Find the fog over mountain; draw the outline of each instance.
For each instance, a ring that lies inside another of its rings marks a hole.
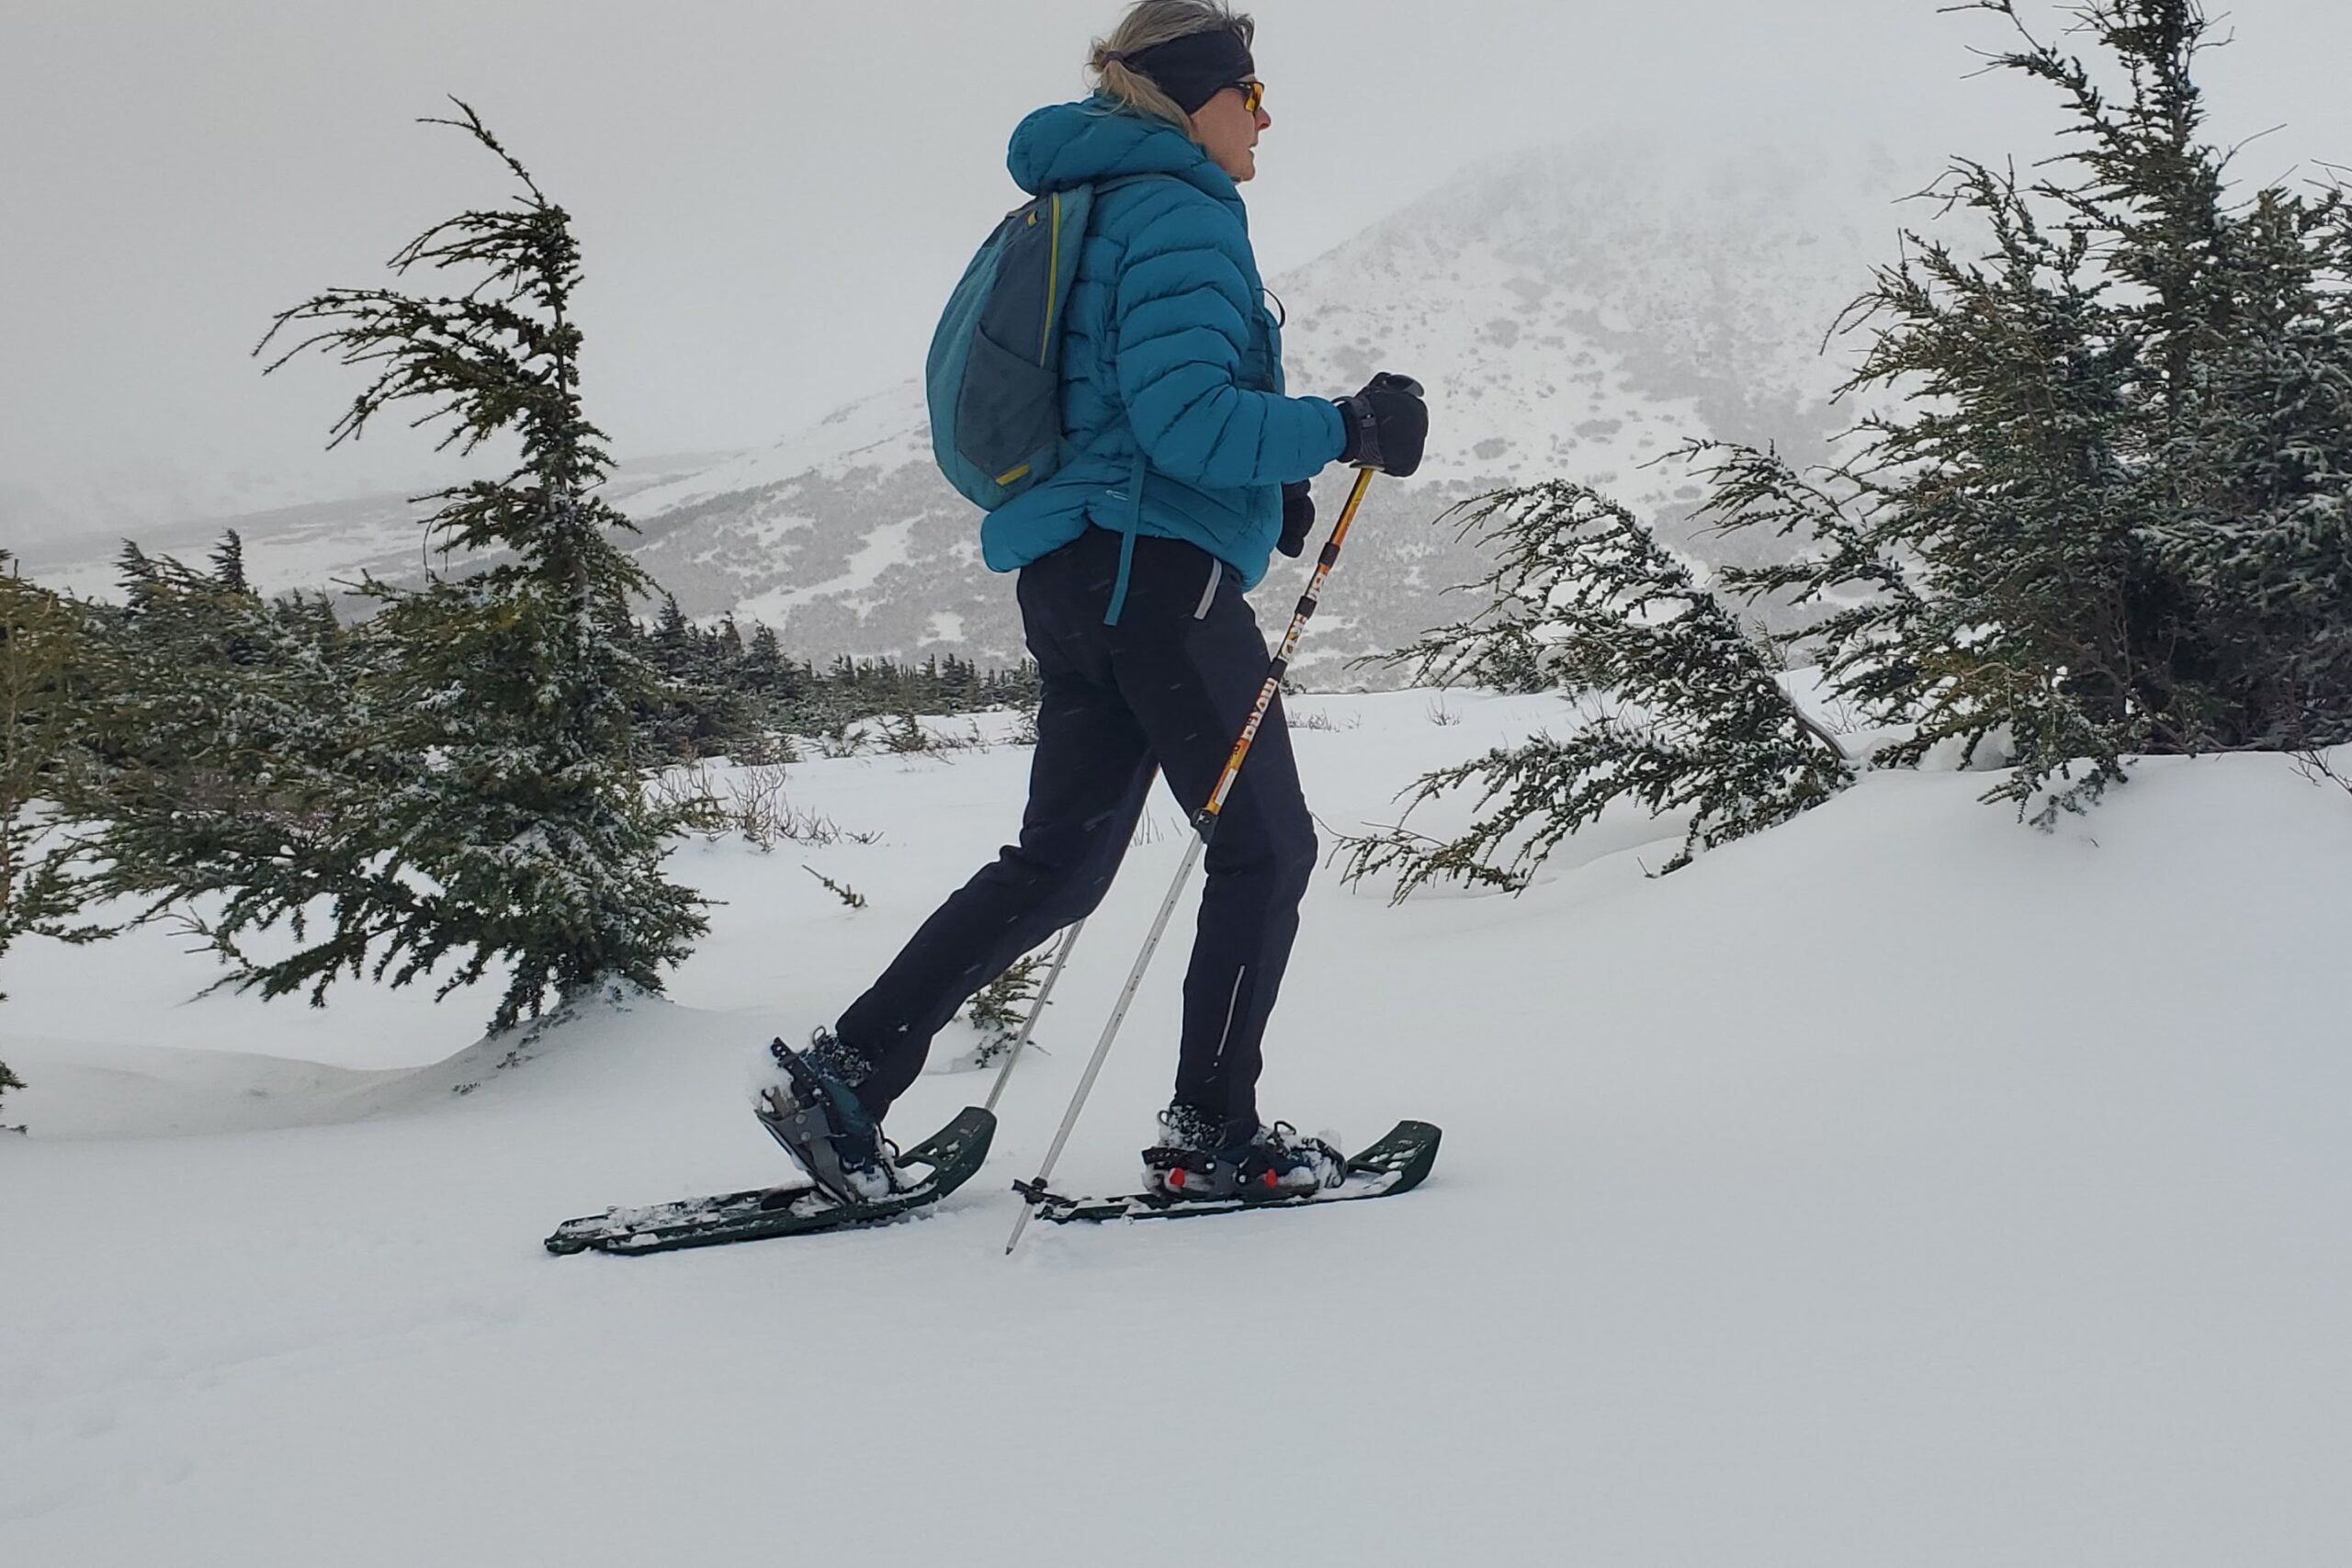
[[[1303,665],[1328,682],[1337,660],[1396,647],[1459,611],[1440,592],[1477,573],[1476,557],[1435,520],[1451,502],[1506,483],[1564,476],[1598,485],[1654,514],[1691,498],[1685,474],[1656,461],[1691,436],[1778,443],[1799,455],[1815,451],[1838,417],[1828,402],[1843,362],[1820,351],[1828,327],[1861,286],[1871,256],[1892,254],[1902,171],[1888,161],[1753,152],[1696,169],[1631,143],[1597,142],[1520,155],[1481,166],[1317,261],[1271,284],[1289,316],[1286,343],[1294,391],[1339,395],[1385,367],[1411,372],[1430,387],[1434,418],[1428,462],[1412,482],[1378,481]],[[634,497],[628,506],[647,534],[640,557],[692,615],[728,613],[777,626],[787,648],[917,656],[952,651],[992,660],[1017,656],[1020,632],[1011,592],[978,565],[974,513],[933,469],[919,387],[912,382],[732,463]],[[1305,566],[1273,574],[1261,597],[1287,604]],[[1334,468],[1318,491],[1328,520],[1349,476]]]
[[[264,379],[250,352],[275,312],[326,287],[390,284],[382,262],[402,240],[458,208],[506,199],[504,174],[456,133],[413,124],[458,94],[475,105],[573,217],[589,266],[581,298],[590,408],[622,457],[763,446],[914,371],[939,303],[989,218],[1011,204],[1003,141],[1025,111],[1081,94],[1087,42],[1114,23],[1125,0],[871,0],[842,7],[722,0],[652,7],[629,0],[416,0],[371,8],[293,0],[9,0],[0,65],[0,184],[10,215],[0,283],[0,544],[150,532],[201,519],[424,488],[457,477],[423,435],[389,422],[358,444],[323,452],[327,426],[356,389],[354,373],[320,360]],[[1595,136],[1679,152],[1656,162],[1711,170],[1725,147],[1881,145],[1920,184],[1954,151],[2028,162],[2052,152],[2050,95],[2008,75],[1975,76],[1981,52],[2013,41],[2000,18],[1936,0],[1809,0],[1802,7],[1705,0],[1647,8],[1510,0],[1241,0],[1260,20],[1258,59],[1273,119],[1248,198],[1266,276],[1291,275],[1486,157]],[[2352,107],[2337,79],[2352,44],[2352,9],[2332,0],[2244,0],[2205,72],[2219,143],[2250,143],[2237,171],[2247,182],[2296,178],[2352,159]],[[2020,0],[2021,16],[2045,36],[2064,29],[2071,0]]]
[[[1436,521],[1451,503],[1501,484],[1559,476],[1599,485],[1645,513],[1671,517],[1697,493],[1662,456],[1692,436],[1776,443],[1800,456],[1815,452],[1840,418],[1828,400],[1850,354],[1823,338],[1908,218],[1894,201],[1919,180],[1891,157],[1754,149],[1701,165],[1630,141],[1599,140],[1482,163],[1308,265],[1271,280],[1283,311],[1293,391],[1339,396],[1383,367],[1409,371],[1430,387],[1434,423],[1427,464],[1413,481],[1378,481],[1302,663],[1303,678],[1331,685],[1372,678],[1342,669],[1344,660],[1396,647],[1463,608],[1440,594],[1479,570],[1476,554]],[[992,663],[1021,657],[1018,618],[1009,583],[978,564],[976,512],[947,488],[933,464],[920,385],[910,379],[734,458],[642,465],[616,491],[643,532],[634,552],[691,615],[774,625],[787,649],[806,656],[957,654]],[[412,510],[394,501],[243,518],[249,570],[269,588],[317,587],[368,572],[412,581],[426,567]],[[50,580],[99,592],[110,575],[102,552],[29,552]],[[1260,597],[1285,608],[1306,568],[1279,562]],[[1329,523],[1349,476],[1335,468],[1318,491]],[[1687,541],[1702,559],[1717,554],[1712,539]]]

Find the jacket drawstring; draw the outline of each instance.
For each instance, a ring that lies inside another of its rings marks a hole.
[[[1118,626],[1129,588],[1135,547],[1142,521],[1143,486],[1148,466],[1147,456],[1138,449],[1130,482],[1131,502],[1125,525],[1121,530],[1122,543],[1117,574],[1103,625]]]

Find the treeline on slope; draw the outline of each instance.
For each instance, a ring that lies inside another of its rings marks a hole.
[[[1978,0],[2018,39],[1995,62],[2055,90],[2070,123],[2035,175],[1962,158],[1935,195],[1983,238],[1965,244],[1913,232],[1841,322],[1868,344],[1842,399],[1863,405],[1838,463],[1799,473],[1771,450],[1699,443],[1680,454],[1712,487],[1701,515],[1723,530],[1767,530],[1793,547],[1785,564],[1700,576],[1659,543],[1649,525],[1590,489],[1558,481],[1486,496],[1461,514],[1495,553],[1476,615],[1394,656],[1431,678],[1571,695],[1579,725],[1422,778],[1399,826],[1348,842],[1350,874],[1395,873],[1398,896],[1434,877],[1519,887],[1560,839],[1621,798],[1691,817],[1675,870],[1701,850],[1782,821],[1836,795],[1864,767],[1917,765],[1933,755],[2010,772],[1989,795],[2042,826],[2091,807],[2139,755],[2317,750],[2352,740],[2352,208],[2342,188],[2234,190],[2192,73],[2212,30],[2196,0],[2092,0],[2074,12],[2088,59],[2033,36],[2008,0]],[[1807,718],[1782,679],[1793,654],[1815,665],[1826,705],[1854,716],[1849,742]],[[1413,808],[1465,786],[1479,791],[1476,822],[1451,839],[1411,830]],[[1814,616],[1798,638],[1773,640],[1755,630],[1753,610],[1768,597]]]
[[[196,795],[202,795],[202,735],[192,735],[185,685],[320,676],[339,689],[362,682],[376,653],[368,620],[346,626],[322,592],[263,596],[247,581],[241,537],[225,531],[204,567],[194,568],[126,542],[119,558],[119,602],[73,600],[17,576],[7,581],[13,603],[45,605],[49,617],[73,622],[80,703],[57,710],[58,740],[85,743],[102,757],[149,756]],[[635,753],[644,765],[733,756],[791,761],[798,739],[842,740],[854,727],[873,719],[953,716],[1035,706],[1041,686],[1034,662],[1005,671],[950,655],[917,661],[839,655],[826,664],[786,655],[775,630],[757,622],[747,638],[730,614],[707,628],[686,619],[671,595],[650,622],[624,617],[611,626],[612,639],[656,677],[629,705]],[[138,717],[135,739],[100,735],[95,717],[107,702]],[[11,666],[7,675],[29,681],[30,671]],[[311,691],[312,700],[334,700],[327,691]]]
[[[1029,660],[1012,670],[984,668],[953,655],[920,662],[837,656],[826,666],[786,655],[775,629],[756,622],[747,638],[730,614],[707,629],[687,619],[667,595],[650,629],[640,634],[642,656],[663,678],[661,697],[639,715],[640,734],[650,755],[675,759],[779,754],[789,760],[794,737],[841,739],[851,727],[872,718],[959,715],[1004,708],[1034,708],[1041,690],[1036,668]]]

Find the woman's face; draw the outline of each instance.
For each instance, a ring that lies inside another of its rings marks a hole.
[[[1215,164],[1238,183],[1250,181],[1255,175],[1255,147],[1261,134],[1272,126],[1271,117],[1265,112],[1262,102],[1253,110],[1243,86],[1229,86],[1220,91],[1192,117],[1194,136]]]

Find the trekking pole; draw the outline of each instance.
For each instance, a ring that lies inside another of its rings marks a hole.
[[[1068,929],[1063,935],[1039,995],[1012,1045],[983,1109],[992,1113],[1007,1087],[1015,1065],[1031,1037],[1086,923],[1082,919]]]
[[[1181,897],[1216,827],[1242,766],[1276,697],[1295,651],[1377,469],[1362,467],[1348,501],[1305,592],[1249,717],[1208,800],[1193,819],[1193,837],[1095,1049],[1035,1181],[1014,1184],[1025,1201],[1005,1249],[1008,1257],[1014,1251],[1031,1216],[1047,1194],[1047,1184]]]

